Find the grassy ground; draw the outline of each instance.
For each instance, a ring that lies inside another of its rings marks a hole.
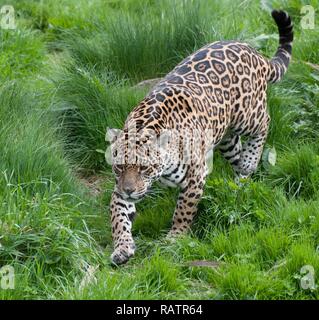
[[[17,30],[0,30],[0,242],[0,266],[11,264],[15,271],[15,290],[0,289],[0,299],[76,299],[181,299],[319,299],[317,288],[303,289],[300,284],[303,280],[302,267],[308,264],[314,268],[315,284],[319,275],[319,144],[319,33],[317,12],[315,29],[309,30],[300,28],[300,8],[309,3],[318,9],[318,1],[285,0],[279,1],[202,1],[142,0],[138,1],[68,0],[0,0],[0,5],[11,4],[15,7]],[[214,169],[207,182],[204,199],[200,203],[199,214],[190,234],[174,243],[166,243],[162,237],[168,229],[175,203],[176,191],[155,186],[157,195],[138,204],[139,215],[133,227],[138,248],[136,256],[126,265],[116,269],[110,265],[109,256],[112,250],[108,206],[114,181],[109,167],[104,160],[106,127],[120,127],[129,112],[145,94],[147,89],[137,89],[133,86],[142,80],[162,76],[184,57],[205,43],[220,39],[237,39],[247,41],[268,56],[273,56],[277,46],[277,30],[269,14],[271,7],[287,9],[295,21],[295,38],[293,60],[284,81],[268,90],[269,108],[272,119],[266,150],[258,172],[242,188],[235,185],[230,167],[216,154]],[[214,261],[217,268],[189,265],[194,260]],[[277,153],[277,163],[273,166],[267,162],[267,153],[274,148]]]

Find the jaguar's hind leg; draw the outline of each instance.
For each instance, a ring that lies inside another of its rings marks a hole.
[[[235,169],[239,162],[242,149],[241,139],[239,135],[235,134],[231,134],[231,135],[223,139],[221,143],[219,144],[218,148],[220,151],[222,155],[232,166]]]
[[[260,160],[265,142],[267,137],[269,121],[269,117],[267,114],[267,119],[259,128],[254,130],[248,137],[247,141],[244,144],[241,151],[239,161],[235,162],[233,166],[235,171],[239,178],[246,178],[256,171],[258,164]]]

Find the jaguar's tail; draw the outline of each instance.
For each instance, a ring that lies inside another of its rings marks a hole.
[[[291,57],[292,50],[293,34],[293,25],[290,17],[285,11],[277,10],[272,10],[272,16],[276,23],[278,27],[279,35],[279,46],[275,55],[270,61],[270,68],[268,76],[268,81],[273,83],[281,80],[281,79],[287,70]]]

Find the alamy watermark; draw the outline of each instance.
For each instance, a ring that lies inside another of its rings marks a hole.
[[[143,130],[139,130],[137,122],[133,122],[126,130],[112,129],[108,129],[106,136],[106,140],[112,143],[107,149],[105,155],[107,163],[112,165],[133,164],[139,165],[160,164],[165,156],[165,149],[176,150],[175,158],[170,160],[178,163],[187,164],[202,163],[203,157],[208,156],[201,151],[203,146],[216,135],[216,129],[206,129],[186,128],[178,130],[174,129],[170,129],[162,130],[160,134],[151,129]]]
[[[301,268],[300,273],[302,276],[300,279],[300,287],[305,290],[315,290],[317,289],[317,285],[315,283],[315,271],[313,266],[311,265],[306,265]]]
[[[0,28],[5,29],[12,29],[10,30],[16,29],[15,12],[14,7],[11,5],[5,5],[0,8]]]
[[[15,287],[15,274],[13,266],[7,265],[6,265],[0,268],[0,291],[1,289],[3,290],[14,289]]]
[[[313,6],[309,5],[302,6],[300,11],[301,17],[300,24],[302,29],[310,30],[315,28],[315,10]]]

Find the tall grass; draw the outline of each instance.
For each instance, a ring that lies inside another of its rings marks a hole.
[[[7,174],[10,178],[12,183],[28,183],[34,181],[54,181],[61,185],[61,190],[67,192],[71,184],[70,182],[72,175],[65,158],[61,143],[56,140],[55,129],[52,120],[48,115],[45,105],[51,103],[39,93],[26,91],[23,86],[23,82],[8,82],[0,87],[1,123],[1,129],[0,142],[1,148],[4,152],[4,156],[0,160],[0,165],[1,171],[8,171]],[[46,190],[46,186],[42,186]]]
[[[4,79],[15,79],[30,75],[35,72],[39,71],[42,65],[43,59],[45,52],[44,44],[41,40],[41,34],[35,31],[25,30],[4,30],[0,29],[0,78],[3,82]]]
[[[102,70],[111,70],[121,77],[137,80],[162,76],[184,57],[205,43],[205,34],[206,20],[200,14],[200,3],[189,1],[156,2],[152,7],[140,5],[141,9],[138,15],[133,15],[125,11],[120,11],[112,16],[108,16],[106,20],[98,24],[97,31],[85,38],[78,38],[76,34],[69,34],[66,41],[72,55],[78,64],[94,66]]]
[[[10,264],[23,273],[22,278],[28,274],[28,286],[24,288],[20,287],[25,297],[42,296],[48,284],[43,283],[42,277],[50,277],[49,283],[54,287],[58,285],[59,281],[67,282],[68,274],[72,273],[73,277],[81,276],[87,264],[98,260],[100,255],[92,237],[87,229],[87,225],[94,213],[86,203],[84,192],[78,185],[64,154],[61,143],[57,140],[56,131],[54,124],[45,107],[49,102],[37,92],[28,93],[20,82],[16,83],[9,82],[0,88],[1,123],[0,144],[3,154],[0,160],[0,197],[2,205],[0,212],[0,232],[1,236],[0,265]],[[89,201],[94,208],[94,203]]]
[[[311,147],[311,145],[306,145],[294,150],[283,153],[278,162],[277,166],[273,167],[269,175],[269,179],[273,185],[281,185],[289,196],[294,197],[301,197],[306,199],[314,197],[318,191],[319,177],[319,159],[316,147]]]
[[[146,92],[131,89],[125,86],[125,82],[117,80],[112,73],[97,72],[95,68],[86,67],[80,68],[74,63],[67,66],[54,80],[58,86],[57,97],[52,111],[60,120],[61,132],[66,140],[66,149],[72,160],[81,168],[94,170],[105,168],[105,163],[104,151],[106,144],[105,137],[105,133],[108,127],[115,127],[120,128],[124,123],[128,110],[138,103]]]

